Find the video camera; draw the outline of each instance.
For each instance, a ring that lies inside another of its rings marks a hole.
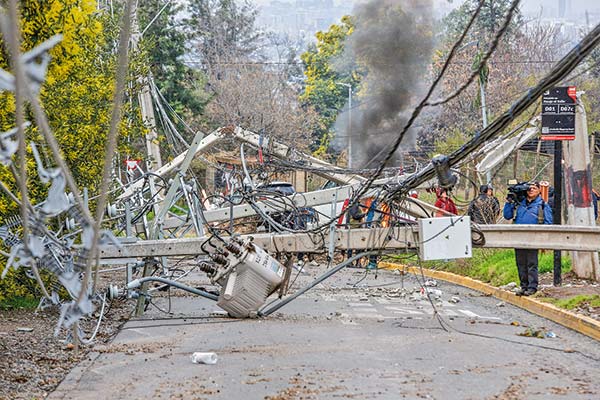
[[[527,197],[527,192],[531,184],[527,182],[518,182],[515,180],[509,180],[507,190],[508,188],[507,201],[520,202]]]

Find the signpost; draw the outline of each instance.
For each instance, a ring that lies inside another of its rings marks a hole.
[[[577,98],[576,93],[576,87],[570,86],[568,87],[557,87],[549,90],[544,93],[542,99],[542,140],[575,140],[575,111]]]
[[[541,140],[555,140],[554,159],[554,185],[555,193],[554,198],[553,221],[555,225],[561,225],[562,209],[562,140],[575,140],[575,111],[577,98],[575,85],[566,87],[556,87],[546,91],[543,95],[542,100],[542,135]],[[555,249],[554,254],[554,271],[553,282],[555,286],[560,286],[562,281],[561,272],[561,252]]]

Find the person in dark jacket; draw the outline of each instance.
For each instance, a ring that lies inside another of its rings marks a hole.
[[[594,219],[597,220],[598,218],[598,201],[600,198],[599,194],[598,193],[595,189],[592,189],[592,200],[594,211]]]
[[[508,220],[514,220],[514,224],[552,224],[552,211],[550,206],[544,202],[540,195],[540,186],[538,182],[532,182],[529,187],[525,198],[520,201],[507,200],[504,206],[503,213],[504,218]],[[527,296],[537,293],[538,283],[538,249],[521,249],[515,248],[515,255],[521,287],[515,294]]]
[[[548,195],[548,199],[547,203],[551,208],[553,211],[554,207],[554,201],[555,191],[553,187],[550,187],[549,190]]]
[[[495,223],[500,211],[499,201],[493,196],[493,188],[489,185],[480,186],[479,196],[469,203],[468,214],[473,222],[479,224],[490,224]]]

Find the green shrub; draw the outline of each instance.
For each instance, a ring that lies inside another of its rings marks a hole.
[[[0,279],[0,308],[34,308],[38,303],[42,293],[36,280],[28,277],[25,268],[19,268],[17,271],[11,268],[4,279]],[[48,291],[51,291],[52,283],[56,279],[53,275],[46,271],[41,271],[40,274],[45,285]],[[6,264],[5,260],[0,258],[2,270]]]

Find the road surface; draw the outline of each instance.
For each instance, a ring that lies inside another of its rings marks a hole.
[[[212,301],[172,291],[171,316],[151,307],[143,317],[129,321],[111,345],[97,348],[90,358],[74,369],[49,399],[278,399],[600,399],[600,347],[596,341],[512,306],[470,290],[442,282],[430,289],[441,291],[431,303],[421,292],[421,278],[388,271],[368,272],[347,268],[264,320],[237,320],[224,317]],[[215,352],[219,358],[216,365],[193,364],[190,357],[193,352]],[[304,285],[323,271],[323,267],[308,267],[308,274],[301,274],[294,286]],[[529,328],[555,337],[539,338],[519,336]],[[206,280],[200,275],[189,275],[188,284],[206,285]],[[155,303],[165,311],[169,306],[168,298],[154,298]],[[446,329],[434,315],[435,306]]]

